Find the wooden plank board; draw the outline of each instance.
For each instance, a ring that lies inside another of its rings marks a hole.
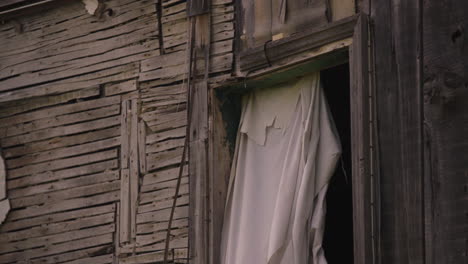
[[[25,166],[15,169],[9,170],[8,179],[13,179],[28,175],[35,174],[52,170],[56,170],[91,163],[98,161],[107,160],[117,158],[118,152],[115,148],[110,150],[105,151],[74,157],[61,159],[35,164]]]
[[[120,102],[120,96],[114,96],[112,97],[107,97],[100,99],[87,101],[59,106],[51,107],[44,109],[26,113],[10,117],[0,119],[0,127],[7,127],[16,124],[29,122],[45,118],[55,117],[56,116],[74,113],[98,108],[102,107],[116,104]]]
[[[130,232],[132,241],[134,241],[136,234],[136,213],[138,205],[139,179],[139,175],[138,142],[138,103],[137,99],[131,99],[131,121],[130,144],[129,168],[130,186]]]
[[[108,234],[100,235],[93,237],[75,240],[68,242],[36,249],[27,250],[22,252],[17,252],[0,255],[0,262],[2,263],[15,262],[32,258],[36,258],[56,254],[71,251],[84,248],[89,247],[112,243],[113,233]]]
[[[106,213],[97,215],[85,216],[77,219],[73,219],[57,223],[49,223],[19,231],[13,232],[4,232],[0,238],[0,242],[3,243],[18,241],[43,236],[58,234],[65,232],[101,225],[112,223],[115,221],[115,213],[113,212]]]
[[[76,188],[84,186],[96,184],[106,182],[110,182],[119,179],[119,174],[118,170],[108,171],[107,170],[101,173],[93,174],[67,179],[63,179],[56,181],[40,184],[31,185],[25,188],[17,189],[13,189],[9,190],[9,197],[13,199],[20,197],[24,197],[38,194],[42,194],[64,190],[71,188]]]
[[[56,127],[85,121],[98,119],[114,115],[119,114],[120,110],[120,105],[111,105],[113,106],[103,107],[93,110],[71,114],[36,120],[27,123],[17,124],[16,125],[2,128],[0,128],[0,132],[4,137],[8,137],[40,130],[45,128]]]
[[[83,75],[79,77],[69,78],[62,82],[56,82],[52,84],[42,85],[38,85],[32,88],[26,88],[0,93],[0,102],[6,102],[40,96],[57,94],[67,92],[94,87],[103,83],[120,81],[134,78],[138,76],[138,65],[135,63],[131,63],[126,65],[112,68],[89,74]]]
[[[29,206],[31,207],[37,205],[50,204],[67,199],[82,197],[115,191],[120,189],[120,181],[112,181],[91,185],[78,187],[46,193],[42,193],[31,196],[25,197],[20,197],[15,199],[11,199],[12,208],[21,208]]]
[[[177,168],[172,168],[166,169],[151,173],[146,174],[143,176],[142,189],[142,190],[147,187],[144,186],[146,186],[159,183],[176,179],[178,176],[179,170],[178,166]],[[184,166],[182,176],[184,177],[188,175],[188,166]]]
[[[0,255],[3,254],[17,251],[21,251],[44,246],[66,242],[74,240],[92,237],[110,233],[114,232],[115,228],[114,223],[105,225],[94,227],[56,234],[45,236],[33,238],[29,238],[25,240],[17,242],[4,243],[0,244]]]
[[[88,263],[97,264],[106,264],[113,263],[114,255],[112,254],[106,254],[108,255],[104,255],[95,257],[84,258],[76,260],[69,262],[66,263],[70,264],[90,264]]]
[[[97,120],[89,121],[87,122],[58,127],[37,131],[30,133],[7,138],[4,138],[0,141],[3,147],[7,147],[17,145],[19,145],[32,142],[51,138],[59,136],[63,136],[73,134],[90,131],[114,126],[120,123],[120,119],[118,115]]]
[[[2,156],[2,154],[0,151],[0,201],[5,200],[3,199],[7,198],[6,191],[7,191],[6,178],[6,168],[5,164],[4,159]]]
[[[148,204],[140,205],[138,208],[138,213],[142,213],[153,212],[171,208],[173,204],[172,198],[168,200],[160,201],[153,202]],[[188,194],[184,194],[177,198],[176,206],[181,206],[188,205],[189,201]],[[182,184],[187,184],[187,178],[186,181]]]
[[[9,158],[23,155],[27,154],[36,153],[48,150],[64,147],[88,143],[93,141],[98,140],[114,137],[120,135],[120,126],[113,126],[113,127],[96,130],[94,131],[71,135],[62,137],[58,137],[42,141],[36,142],[32,142],[25,145],[15,147],[7,148],[3,150],[5,157]]]
[[[169,214],[171,209],[165,209],[160,211],[138,214],[137,217],[137,224],[147,223],[150,222],[155,222],[168,221],[169,217]],[[188,218],[188,206],[183,206],[185,207],[180,207],[176,208],[174,216],[174,219]]]
[[[137,80],[133,79],[135,80],[131,80],[119,83],[104,86],[104,94],[107,96],[124,93],[137,90],[137,86],[138,84]]]
[[[425,200],[424,217],[425,233],[424,237],[425,253],[425,263],[430,264],[445,263],[468,263],[468,223],[466,214],[468,206],[468,158],[466,154],[468,150],[467,138],[468,128],[468,95],[467,90],[468,56],[467,47],[468,3],[464,1],[449,0],[451,1],[429,1],[419,6],[422,17],[421,25],[422,33],[419,51],[423,50],[423,56],[417,59],[421,63],[419,81],[423,85],[418,92],[423,105],[424,117],[422,121],[424,126],[424,149],[425,155],[424,188]]]
[[[83,175],[93,174],[96,173],[117,168],[118,166],[118,162],[117,158],[112,160],[98,162],[82,166],[66,169],[54,171],[48,171],[46,172],[8,181],[8,185],[10,189],[14,189],[29,186],[33,186],[37,185],[44,184],[58,180],[63,180]]]
[[[50,224],[78,218],[85,216],[91,216],[98,215],[115,211],[115,204],[109,204],[107,205],[98,206],[91,208],[86,208],[82,209],[56,213],[48,214],[36,217],[32,217],[12,222],[7,222],[0,226],[0,231],[2,232],[18,230],[24,229],[28,227],[34,227],[40,226],[43,224]]]
[[[423,99],[425,92],[421,87],[427,76],[422,76],[422,22],[421,3],[408,1],[395,5],[396,1],[377,1],[371,4],[372,31],[374,36],[375,83],[376,105],[376,113],[378,117],[378,133],[380,169],[380,189],[382,217],[380,232],[381,246],[378,255],[385,257],[382,262],[388,260],[394,263],[426,263],[425,259],[423,202],[424,198],[423,189],[424,176],[423,131],[424,122],[423,113]]]
[[[77,250],[63,253],[45,257],[37,258],[29,261],[32,264],[41,264],[48,263],[46,264],[64,263],[68,263],[71,261],[78,261],[82,259],[86,259],[94,256],[99,256],[107,253],[112,251],[112,246],[109,244],[103,244],[105,245],[96,246],[84,249]],[[90,262],[93,263],[95,262]]]
[[[140,196],[140,202],[141,204],[145,204],[153,202],[156,202],[168,199],[174,197],[175,192],[175,188],[174,187],[172,188],[168,188],[155,191],[151,192],[143,193]],[[189,193],[189,188],[188,184],[185,184],[180,186],[180,195],[186,194]]]
[[[83,208],[101,204],[103,204],[119,200],[120,193],[117,191],[107,192],[109,193],[100,194],[83,198],[75,198],[67,200],[59,201],[55,203],[51,204],[46,204],[39,206],[34,207],[30,207],[23,209],[12,211],[9,216],[9,220],[14,220],[34,217],[35,216],[39,216],[57,212]]]
[[[120,230],[119,231],[119,235],[120,243],[126,243],[130,242],[130,234],[131,236],[130,227],[130,222],[131,224],[130,215],[130,176],[129,169],[121,169],[121,173],[120,206],[119,214],[120,214],[119,226]]]
[[[158,252],[142,254],[125,258],[121,258],[119,261],[120,264],[144,264],[155,263],[163,261],[164,255],[165,254],[161,251]],[[169,259],[179,259],[184,258],[187,256],[188,250],[185,248],[181,248],[173,250],[169,254]]]
[[[146,126],[145,121],[141,120],[138,126],[138,152],[139,150],[138,159],[140,168],[140,173],[142,174],[146,174],[147,170],[146,159],[146,152],[147,154],[146,145]]]
[[[31,98],[31,99],[7,103],[2,103],[0,114],[0,118],[19,114],[25,112],[38,109],[40,108],[63,104],[73,100],[80,100],[85,99],[99,95],[100,91],[99,87],[93,87],[91,88],[55,95],[45,97]]]
[[[115,147],[120,144],[120,137],[111,138],[73,146],[71,147],[62,148],[49,151],[42,152],[36,153],[32,155],[23,156],[15,159],[11,159],[7,161],[7,165],[9,169],[17,168],[18,167],[53,160],[65,158],[70,156],[74,156],[81,155],[87,153],[99,151]]]
[[[161,182],[154,184],[143,185],[141,188],[140,192],[143,194],[148,192],[152,192],[168,188],[175,188],[178,177],[174,177],[176,178],[167,181]],[[188,177],[184,176],[182,173],[181,184],[185,184],[188,183]],[[184,168],[184,170],[186,166],[188,165],[185,165]]]
[[[371,166],[370,139],[370,127],[369,82],[370,82],[368,73],[369,69],[368,61],[369,57],[368,38],[367,29],[368,25],[367,17],[363,15],[359,19],[356,25],[353,39],[353,43],[350,49],[350,62],[351,108],[351,124],[352,150],[353,219],[354,241],[354,261],[357,263],[373,263],[372,242],[372,229],[371,195],[371,188],[370,170]]]
[[[176,148],[183,147],[183,146],[185,142],[185,138],[179,138],[177,139],[172,139],[160,142],[156,142],[158,143],[148,145],[146,149],[146,153],[150,154],[151,153],[155,153],[164,151]]]
[[[141,235],[137,237],[136,243],[137,247],[141,247],[152,244],[160,242],[164,242],[166,237],[166,232],[162,231],[164,232],[156,232],[152,234]],[[171,235],[176,236],[184,235],[188,233],[188,227],[180,227],[182,228],[177,228],[171,231]]]
[[[167,220],[166,222],[151,223],[141,224],[137,225],[137,234],[146,234],[154,232],[162,231],[167,230],[168,224]],[[188,226],[188,218],[180,218],[182,219],[174,220],[172,226],[175,228],[184,227]]]
[[[146,136],[146,143],[149,144],[175,138],[184,137],[186,133],[186,127],[179,127],[181,128],[177,128],[170,130],[166,131],[157,133],[152,133]]]
[[[181,157],[183,150],[182,148],[176,148],[176,149],[158,153],[150,154],[147,157],[147,159],[148,171],[152,171],[166,167],[171,165],[175,165],[179,163],[180,163]]]

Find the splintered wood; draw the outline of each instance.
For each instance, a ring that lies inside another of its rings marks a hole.
[[[11,209],[0,228],[0,263],[151,263],[162,261],[169,216],[174,197],[187,125],[187,93],[186,88],[188,27],[185,1],[169,0],[160,2],[161,12],[157,11],[155,1],[120,0],[106,2],[104,12],[90,16],[82,1],[66,1],[40,13],[19,14],[19,21],[0,24],[0,146],[6,169],[0,168],[0,218],[11,204]],[[211,42],[209,72],[213,78],[231,74],[233,64],[234,8],[231,0],[215,0],[211,6]],[[187,161],[183,169],[183,176],[170,237],[170,260],[179,263],[188,263],[188,220],[189,188]],[[15,23],[20,23],[24,31],[20,34],[15,31]],[[162,42],[164,50],[159,47]]]

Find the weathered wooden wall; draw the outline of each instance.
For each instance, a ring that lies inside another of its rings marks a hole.
[[[162,1],[110,0],[101,14],[93,16],[87,13],[81,1],[60,2],[48,11],[25,16],[18,15],[0,26],[0,141],[7,168],[7,193],[13,209],[0,227],[0,263],[112,263],[118,257],[121,263],[151,263],[162,261],[162,254],[184,141],[187,122],[186,96],[187,28],[186,1]],[[233,6],[230,0],[217,0],[212,3],[211,15],[212,32],[211,67],[212,81],[231,72],[233,61]],[[188,236],[188,178],[186,167],[171,232],[170,259],[184,264],[187,258]]]
[[[375,83],[379,132],[380,178],[381,209],[380,224],[381,247],[379,253],[381,263],[468,263],[468,223],[467,219],[468,197],[467,185],[468,181],[467,128],[467,64],[468,60],[466,34],[468,23],[468,2],[455,0],[441,1],[391,1],[372,0],[359,2],[362,11],[370,14],[375,63]]]

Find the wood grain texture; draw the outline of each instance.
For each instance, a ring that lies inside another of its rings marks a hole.
[[[468,98],[468,5],[467,1],[455,1],[436,2],[428,1],[422,7],[423,25],[424,79],[424,110],[426,169],[425,181],[426,199],[425,215],[426,235],[426,263],[432,264],[439,263],[468,263],[468,223],[467,219],[468,207],[468,178],[467,133],[468,107],[466,103]]]
[[[375,68],[378,126],[378,139],[380,144],[381,216],[381,263],[425,263],[424,244],[424,219],[423,206],[424,194],[423,181],[424,177],[423,160],[423,121],[422,82],[421,23],[422,1],[405,2],[373,0],[371,4],[371,16],[373,24]]]
[[[354,263],[374,263],[373,257],[372,238],[373,229],[372,231],[371,192],[371,151],[370,147],[371,143],[370,126],[370,105],[369,101],[370,91],[369,67],[368,26],[368,19],[366,15],[362,14],[359,18],[354,31],[353,42],[350,48],[350,69],[351,113],[352,163],[353,209],[354,249]]]

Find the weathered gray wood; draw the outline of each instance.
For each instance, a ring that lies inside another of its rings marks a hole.
[[[60,170],[53,171],[46,171],[46,172],[8,181],[8,185],[10,189],[19,188],[29,186],[33,186],[59,180],[63,181],[69,178],[78,177],[76,176],[91,174],[113,169],[117,168],[118,164],[118,159],[112,159],[114,160],[103,161],[72,168]]]
[[[138,104],[137,99],[131,99],[131,119],[130,142],[129,163],[130,191],[130,234],[132,242],[135,240],[136,234],[136,213],[138,205],[139,178],[139,166],[138,137]]]
[[[201,15],[191,19],[193,31],[191,32],[194,43],[190,50],[194,53],[191,58],[193,65],[189,76],[194,79],[190,88],[190,105],[189,136],[190,151],[189,153],[190,201],[190,216],[191,220],[189,234],[190,238],[189,243],[189,256],[192,264],[210,263],[209,233],[209,208],[207,208],[208,202],[210,198],[208,186],[209,186],[208,153],[208,87],[207,78],[211,64],[210,52],[211,30],[210,19],[209,15]]]
[[[67,199],[74,198],[83,197],[110,192],[111,191],[119,190],[120,184],[118,181],[110,181],[112,182],[107,182],[95,184],[90,186],[83,186],[52,192],[46,193],[42,193],[26,197],[20,197],[15,199],[11,199],[11,204],[12,208],[20,208],[28,206],[32,207],[36,205],[50,204]]]
[[[114,224],[105,225],[78,230],[40,237],[34,238],[29,238],[23,241],[6,243],[2,243],[0,246],[0,253],[6,253],[30,249],[35,247],[46,246],[51,243],[54,244],[90,237],[92,237],[104,234],[111,233],[115,230]]]
[[[353,16],[316,29],[307,30],[282,39],[270,42],[266,46],[267,53],[266,55],[263,46],[253,48],[241,53],[240,67],[242,71],[246,72],[269,66],[268,65],[268,61],[272,63],[283,58],[286,58],[293,55],[313,49],[332,42],[352,36],[357,17]]]
[[[123,264],[139,264],[154,263],[163,261],[164,253],[165,252],[160,251],[160,252],[141,254],[142,255],[133,256],[126,258],[120,259],[120,263]],[[176,250],[170,252],[169,258],[171,259],[175,258],[176,259],[185,257],[187,254],[187,249],[174,249]]]
[[[21,252],[17,252],[0,255],[0,262],[2,263],[17,262],[23,260],[27,260],[30,258],[34,258],[46,256],[64,252],[71,251],[84,248],[111,243],[113,234],[107,234],[76,240],[56,245],[50,247],[46,247],[35,249],[33,249]]]
[[[152,222],[168,221],[169,218],[170,208],[162,210],[159,211],[139,214],[137,216],[137,224]],[[174,219],[177,219],[184,218],[188,217],[188,206],[183,206],[185,207],[177,207],[175,211]]]
[[[148,204],[140,205],[138,208],[138,213],[144,213],[148,212],[157,211],[170,208],[173,204],[173,200],[164,200],[162,201],[158,201],[152,202]],[[189,199],[187,193],[182,195],[177,199],[177,201],[176,206],[180,207],[178,206],[188,205],[189,201]],[[189,179],[185,178],[184,178],[181,183],[182,184],[187,184]],[[166,228],[167,230],[167,225]]]
[[[160,223],[155,223],[141,224],[137,226],[138,231],[137,232],[138,234],[142,234],[161,231],[167,229],[168,223],[166,222],[158,222]],[[188,219],[186,218],[181,218],[183,219],[175,220],[173,222],[173,227],[175,228],[184,227],[188,226]]]
[[[128,243],[130,240],[130,221],[131,223],[130,216],[130,176],[129,169],[121,169],[121,176],[120,199],[120,211],[119,209],[120,217],[119,226],[120,230],[119,233],[120,243]]]
[[[155,184],[176,179],[178,175],[178,168],[171,168],[163,170],[162,170],[152,173],[145,174],[143,178],[142,189],[145,188],[144,186]],[[183,176],[187,176],[188,174],[188,169],[186,165],[183,172]]]
[[[35,111],[14,116],[0,119],[0,126],[5,127],[21,123],[24,123],[38,120],[46,118],[50,118],[62,115],[74,113],[92,109],[94,109],[111,105],[116,104],[120,102],[120,96],[115,96],[113,97],[108,97],[100,99],[87,101],[82,102],[73,104],[69,104],[61,106],[57,106]]]
[[[182,154],[182,148],[177,148],[175,149],[166,151],[147,155],[147,168],[149,172],[163,168],[171,165],[175,165],[179,163],[180,163],[180,157]]]
[[[119,177],[119,173],[116,169],[112,171],[106,171],[101,173],[84,175],[84,176],[67,179],[61,179],[57,181],[35,184],[29,186],[25,188],[13,189],[12,187],[9,191],[9,197],[13,199],[16,198],[23,197],[40,194],[44,196],[45,193],[56,192],[62,190],[71,190],[68,188],[76,188],[84,186],[117,180]]]
[[[99,206],[92,208],[87,208],[76,210],[45,215],[37,217],[32,217],[20,220],[13,222],[7,222],[0,226],[0,230],[3,232],[5,231],[20,230],[29,227],[39,226],[43,224],[50,224],[78,218],[85,216],[92,216],[111,212],[115,212],[115,205],[113,204],[107,205]]]
[[[112,247],[108,244],[103,244],[105,245],[100,245],[84,249],[67,252],[50,256],[43,257],[34,259],[30,261],[33,264],[42,264],[46,263],[49,264],[53,264],[59,262],[64,262],[79,261],[83,259],[89,258],[89,256],[97,256],[110,251]],[[86,262],[89,263],[95,263],[93,262]]]
[[[140,121],[138,127],[138,151],[139,151],[138,155],[139,169],[141,174],[145,174],[147,172],[146,157],[147,150],[146,147],[146,125],[144,121]]]
[[[378,132],[377,139],[379,143],[382,221],[381,222],[381,263],[425,263],[424,244],[424,224],[423,157],[423,104],[421,52],[422,43],[421,34],[422,17],[421,2],[405,1],[407,2],[372,0],[371,5],[371,18],[373,22],[375,70],[375,80],[377,100]]]
[[[105,160],[115,158],[117,158],[118,151],[115,149],[109,150],[76,157],[67,158],[44,162],[25,166],[15,169],[9,170],[8,179],[13,179],[28,175],[35,174],[48,171],[53,170],[61,169],[91,163],[97,161]]]
[[[223,222],[224,218],[225,204],[229,179],[231,168],[231,161],[232,159],[226,132],[226,126],[221,113],[221,103],[216,95],[215,90],[211,90],[210,95],[210,112],[209,153],[210,189],[210,228],[209,247],[211,248],[210,263],[218,263],[221,258],[221,239]]]
[[[5,138],[0,141],[3,147],[8,147],[51,138],[59,136],[64,136],[72,134],[105,128],[109,127],[114,126],[120,123],[120,116],[114,116],[101,119],[75,124],[36,131],[26,134]]]
[[[6,176],[6,169],[3,157],[2,156],[1,151],[0,154],[0,201],[1,201],[7,198],[6,191],[7,193]]]
[[[18,241],[26,239],[61,233],[84,228],[112,223],[115,221],[114,212],[113,212],[92,216],[79,218],[57,223],[50,223],[42,226],[38,226],[24,230],[14,232],[2,233],[2,237],[0,238],[0,242],[4,243]]]
[[[5,157],[9,158],[23,155],[30,154],[40,153],[44,151],[71,146],[73,145],[86,144],[95,140],[98,140],[115,137],[120,135],[120,126],[114,126],[114,127],[102,129],[98,130],[69,136],[52,138],[47,140],[29,143],[25,145],[9,148],[4,150]]]
[[[120,138],[116,137],[118,138],[113,138],[77,145],[70,147],[62,148],[49,151],[42,152],[36,153],[32,155],[23,156],[15,159],[11,159],[7,161],[7,165],[9,169],[42,162],[57,159],[59,159],[71,156],[75,156],[98,151],[118,146],[120,143]]]
[[[141,204],[145,204],[147,203],[163,201],[164,200],[173,197],[175,192],[175,183],[172,187],[154,191],[150,192],[143,193],[141,194],[140,199]],[[180,190],[180,195],[186,194],[189,193],[189,188],[188,184],[185,183],[181,185]]]
[[[370,147],[371,143],[370,131],[370,106],[369,102],[370,90],[369,67],[368,26],[367,16],[362,13],[358,20],[354,31],[353,42],[350,48],[351,119],[352,157],[352,166],[353,206],[354,253],[354,263],[374,263],[372,219],[371,196],[372,187],[371,180],[371,151]]]
[[[99,95],[100,92],[99,87],[91,87],[93,88],[86,89],[45,97],[32,98],[28,100],[17,101],[8,103],[3,103],[1,109],[0,113],[0,117],[5,117],[29,111],[48,106],[52,106],[62,104],[74,100],[80,100]]]
[[[64,211],[97,205],[111,202],[119,200],[119,196],[120,196],[118,191],[107,192],[109,193],[100,194],[83,198],[75,198],[67,200],[59,201],[55,203],[51,204],[46,204],[39,206],[34,207],[30,207],[23,209],[12,211],[9,216],[9,219],[12,220],[28,218],[57,212]]]
[[[423,35],[422,34],[423,65],[422,69],[424,90],[424,123],[425,133],[424,138],[425,156],[425,223],[426,227],[425,238],[425,263],[430,264],[443,263],[468,263],[468,223],[467,219],[468,207],[468,161],[467,148],[468,95],[467,91],[468,63],[468,3],[464,1],[451,1],[427,1],[421,6]]]
[[[110,96],[112,95],[119,94],[132,91],[137,90],[137,81],[135,80],[132,80],[128,81],[115,84],[113,84],[105,86],[104,90],[106,90],[104,92],[106,96]]]

